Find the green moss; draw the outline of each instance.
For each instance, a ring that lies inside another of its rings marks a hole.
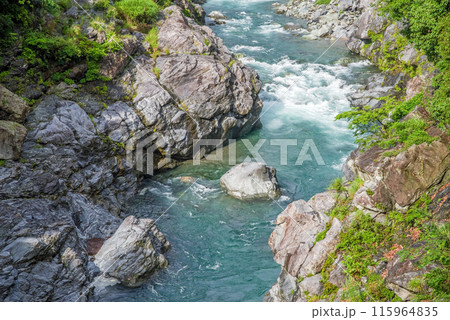
[[[317,5],[326,5],[330,4],[331,0],[318,0],[314,3]]]

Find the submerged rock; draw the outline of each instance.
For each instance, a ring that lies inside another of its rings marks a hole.
[[[280,190],[276,176],[276,172],[275,168],[266,166],[262,163],[249,162],[245,162],[235,166],[220,178],[220,183],[223,189],[230,195],[239,199],[276,198],[280,196]]]
[[[145,282],[152,273],[157,270],[165,267],[169,264],[163,254],[170,249],[170,245],[161,232],[156,227],[153,220],[149,219],[138,219],[133,216],[128,216],[111,238],[105,241],[99,252],[95,255],[95,262],[104,276],[114,278],[124,285],[134,287],[138,286]]]

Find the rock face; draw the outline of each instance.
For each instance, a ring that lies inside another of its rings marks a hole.
[[[269,244],[274,254],[274,260],[282,266],[282,271],[277,281],[266,296],[264,301],[306,301],[307,294],[319,293],[323,289],[320,272],[322,267],[329,255],[335,250],[339,240],[339,234],[342,228],[341,223],[335,218],[331,221],[325,213],[332,209],[337,204],[333,192],[326,192],[311,198],[308,202],[301,200],[293,202],[277,217],[276,226],[269,240]],[[329,226],[324,238],[316,242],[317,235],[327,229],[327,225]],[[300,282],[296,281],[299,277],[306,278]],[[287,293],[286,288],[292,290]]]
[[[307,20],[307,28],[310,33],[302,37],[309,40],[315,40],[321,37],[345,40],[349,38],[352,32],[351,26],[358,18],[361,13],[365,8],[361,1],[357,0],[333,0],[327,5],[317,5],[315,0],[289,0],[287,4],[275,8],[276,12],[280,14],[285,14],[288,16],[296,17]]]
[[[393,158],[385,158],[380,155],[385,151],[375,147],[370,149],[363,153],[353,152],[347,163],[351,170],[366,181],[366,186],[358,191],[355,197],[354,201],[357,206],[373,211],[387,211],[394,207],[401,210],[412,204],[427,190],[434,185],[441,181],[443,177],[450,168],[450,152],[443,141],[434,141],[429,145],[425,143],[418,145],[414,145],[407,150],[402,152]],[[371,190],[370,195],[367,195],[366,189]]]
[[[244,162],[234,167],[222,176],[220,180],[221,187],[230,195],[239,199],[249,199],[266,198],[273,199],[280,196],[280,190],[276,176],[276,172],[275,168],[266,166],[262,163],[248,162]]]
[[[26,88],[23,95],[37,100],[30,113],[23,100],[0,86],[0,92],[6,103],[0,104],[0,160],[5,159],[0,166],[0,301],[83,301],[96,299],[97,276],[103,271],[108,277],[129,286],[141,285],[152,272],[167,265],[164,253],[170,245],[151,220],[131,217],[122,222],[127,215],[125,204],[135,193],[141,174],[133,170],[131,161],[127,161],[125,146],[130,139],[153,132],[161,156],[171,154],[174,163],[192,157],[192,139],[238,137],[259,125],[258,117],[262,107],[258,94],[261,84],[256,72],[237,61],[210,28],[196,24],[204,20],[204,10],[190,1],[175,1],[183,8],[172,6],[161,15],[159,34],[161,56],[151,59],[146,53],[149,47],[143,34],[121,30],[129,36],[123,39],[127,52],[136,56],[131,59],[120,50],[106,55],[100,65],[100,74],[111,78],[109,82],[96,81],[83,84],[68,84],[62,82],[45,90],[41,85]],[[26,74],[26,62],[12,58],[9,62],[12,77]],[[68,70],[67,77],[78,81],[86,73],[87,65],[79,64]],[[104,33],[83,26],[80,32],[100,43],[106,40]],[[68,13],[73,19],[81,19],[82,12],[70,9]],[[182,9],[190,11],[192,18],[183,16]],[[154,167],[159,168],[161,158],[155,157]],[[93,6],[93,1],[86,1],[86,6]],[[200,150],[204,153],[213,148],[209,147]],[[95,255],[95,263],[88,258]],[[19,122],[23,122],[28,131]]]
[[[90,278],[87,268],[87,257],[81,240],[78,235],[77,228],[68,209],[61,206],[56,206],[50,201],[43,199],[12,199],[10,200],[0,200],[0,301],[85,301],[89,292],[85,290]]]
[[[135,93],[132,107],[139,116],[144,125],[154,132],[153,139],[160,149],[155,156],[155,167],[159,168],[167,163],[161,162],[165,154],[170,154],[173,162],[193,158],[193,139],[225,139],[238,137],[247,133],[256,127],[260,126],[259,117],[263,104],[257,95],[261,88],[261,83],[256,72],[245,66],[233,56],[209,27],[198,25],[191,19],[184,16],[182,10],[175,5],[163,10],[165,17],[159,28],[159,44],[162,55],[154,61],[146,56],[137,57],[127,71],[135,81],[132,89]],[[201,150],[202,155],[212,150],[213,146],[204,146]],[[158,77],[154,74],[153,70],[158,70]]]
[[[168,263],[163,254],[170,248],[170,244],[156,227],[153,220],[149,219],[138,219],[133,216],[128,216],[110,239],[105,242],[95,257],[95,262],[104,276],[114,278],[124,285],[133,287],[138,286],[145,282],[148,278],[155,270],[166,267]]]
[[[9,159],[18,160],[20,155],[23,142],[24,142],[27,132],[26,128],[22,125],[18,123],[10,121],[6,121],[0,120],[0,160],[11,160]]]

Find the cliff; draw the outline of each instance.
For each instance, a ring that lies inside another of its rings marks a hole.
[[[192,157],[193,138],[236,138],[259,125],[258,118],[262,105],[258,95],[261,85],[257,73],[237,60],[210,29],[202,24],[205,15],[201,6],[185,0],[174,1],[177,5],[167,6],[171,1],[147,1],[144,7],[133,7],[132,1],[79,1],[37,1],[2,1],[2,28],[10,32],[2,34],[0,133],[0,301],[92,301],[105,284],[121,283],[130,286],[136,286],[144,282],[153,271],[168,266],[164,254],[171,246],[152,220],[126,217],[125,204],[135,193],[139,181],[147,171],[163,169]],[[140,148],[156,151],[153,160],[138,159],[135,151]],[[135,167],[136,162],[148,160],[148,166]]]
[[[403,8],[393,1],[384,2],[385,8],[378,7],[376,1],[293,1],[277,8],[279,12],[308,19],[308,26],[313,37],[305,37],[312,40],[322,37],[345,39],[348,49],[366,57],[383,71],[369,78],[360,90],[349,97],[353,109],[340,115],[337,119],[348,119],[360,145],[349,157],[343,167],[344,177],[334,180],[329,191],[315,195],[309,201],[299,200],[292,203],[277,217],[275,229],[269,241],[276,262],[282,266],[279,278],[265,297],[265,301],[449,301],[449,257],[448,244],[450,176],[450,159],[448,127],[448,99],[440,97],[448,87],[447,53],[438,43],[433,47],[425,47],[426,39],[417,33],[417,21],[408,14],[419,5],[415,3]],[[441,21],[448,21],[448,11],[436,9],[428,18],[430,27],[441,26],[436,36],[442,42],[447,32]],[[396,10],[403,9],[404,17],[402,23],[396,21]],[[328,32],[313,32],[322,29]]]

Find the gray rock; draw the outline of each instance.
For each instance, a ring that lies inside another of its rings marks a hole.
[[[302,293],[307,292],[309,296],[317,296],[321,295],[324,289],[324,285],[321,281],[323,277],[319,274],[313,276],[304,278],[305,279],[301,282],[300,282],[299,286],[302,291]]]
[[[347,280],[347,276],[345,272],[345,267],[342,262],[342,255],[340,254],[335,260],[333,264],[331,272],[330,272],[328,281],[332,284],[340,288],[344,287],[345,285]]]
[[[222,13],[218,11],[213,11],[211,12],[207,15],[207,16],[212,19],[217,20],[225,20],[230,19]]]
[[[22,125],[18,123],[10,121],[6,121],[0,120],[0,160],[8,160],[12,159],[16,160],[19,159],[23,142],[24,142],[27,132],[26,128]]]
[[[235,166],[222,176],[220,180],[221,187],[230,195],[239,199],[246,199],[267,198],[272,199],[280,196],[280,190],[276,176],[276,172],[275,168],[266,166],[262,163],[249,162],[245,162]]]
[[[336,192],[332,191],[324,191],[326,192],[319,193],[315,195],[307,202],[310,207],[316,212],[324,213],[328,213],[336,204],[337,200],[336,199]]]
[[[337,7],[339,11],[346,11],[352,9],[354,0],[338,0],[338,2]]]
[[[291,203],[287,207],[276,219],[276,226],[269,239],[269,244],[274,254],[274,260],[285,268],[292,276],[297,277],[301,270],[304,263],[307,258],[310,251],[313,248],[315,240],[317,234],[325,230],[329,217],[322,213],[316,212],[303,200],[299,200]]]
[[[152,273],[158,269],[165,268],[168,263],[163,254],[170,248],[170,244],[156,227],[153,220],[149,219],[138,219],[133,216],[129,216],[123,222],[114,235],[105,242],[100,250],[95,257],[95,263],[99,268],[104,276],[115,278],[125,285],[133,287],[138,286],[145,282]]]
[[[297,279],[291,275],[283,268],[276,282],[265,296],[263,300],[266,302],[282,302],[295,301],[297,296],[298,289],[297,284]]]
[[[113,52],[108,54],[103,60],[100,66],[99,73],[102,76],[113,79],[114,78],[121,73],[129,61],[130,57],[134,55],[138,49],[140,43],[134,38],[128,38],[123,40],[123,48],[118,51]]]
[[[339,235],[342,229],[342,226],[340,222],[337,218],[334,218],[331,226],[326,235],[324,239],[314,244],[314,247],[310,250],[299,271],[299,275],[304,277],[310,274],[314,274],[319,273],[321,269],[326,260],[331,253],[335,251],[336,247],[339,242]]]
[[[285,5],[281,5],[277,7],[276,8],[275,12],[278,14],[285,14],[287,10],[287,7]]]
[[[76,6],[72,6],[69,10],[65,12],[65,15],[68,17],[76,19],[78,16],[78,7]]]

